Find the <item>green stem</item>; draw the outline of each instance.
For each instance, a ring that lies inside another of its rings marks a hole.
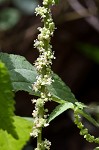
[[[42,137],[42,126],[40,129],[40,133],[38,134],[37,141],[37,148],[40,150],[41,150]]]
[[[37,142],[37,148],[40,150],[42,150],[42,127],[40,127],[39,130],[41,132],[38,133]],[[39,108],[39,119],[44,117],[44,106],[40,107]],[[44,87],[43,86],[43,88],[44,88]],[[42,90],[41,89],[41,91],[42,91]]]

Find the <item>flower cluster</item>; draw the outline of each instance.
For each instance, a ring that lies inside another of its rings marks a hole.
[[[55,4],[55,0],[44,0],[43,3],[43,5],[48,5],[49,4],[54,5]]]
[[[34,150],[40,150],[44,148],[48,150],[50,150],[51,142],[46,139],[41,143],[40,144],[41,149],[37,148]]]
[[[46,8],[43,6],[44,7],[39,6],[34,10],[36,11],[36,15],[40,15],[42,17],[40,18],[45,18],[46,16],[46,14],[48,10],[48,8]]]
[[[32,103],[35,103],[35,109],[32,114],[34,119],[34,123],[33,128],[31,135],[32,136],[37,137],[38,140],[39,138],[39,143],[36,149],[34,150],[38,150],[45,149],[49,150],[50,148],[51,143],[46,139],[47,140],[43,141],[38,137],[41,137],[42,131],[42,127],[45,127],[49,125],[47,122],[47,116],[49,116],[45,113],[49,111],[48,110],[44,108],[44,104],[49,101],[50,101],[52,96],[51,93],[48,92],[47,87],[48,86],[52,84],[52,82],[54,82],[52,78],[52,70],[51,72],[52,59],[55,59],[54,54],[54,52],[52,52],[52,47],[50,44],[51,36],[53,36],[54,28],[55,30],[55,25],[54,25],[50,10],[50,5],[56,4],[54,0],[43,0],[43,7],[39,6],[35,9],[36,15],[40,15],[41,17],[42,22],[44,23],[44,27],[43,28],[39,27],[38,29],[40,33],[39,34],[37,38],[34,42],[34,47],[38,49],[40,55],[39,56],[35,62],[34,66],[35,65],[38,75],[36,78],[36,82],[32,85],[34,91],[40,93],[40,98],[32,100]]]
[[[43,143],[44,147],[48,150],[50,150],[51,142],[46,139],[45,140]]]
[[[33,130],[31,134],[29,135],[36,137],[38,137],[39,132],[40,134],[40,129],[41,127],[45,127],[49,125],[47,122],[47,116],[49,115],[45,114],[48,112],[48,109],[45,109],[43,108],[44,104],[50,100],[51,100],[51,94],[50,93],[46,91],[46,93],[41,93],[41,97],[36,100],[37,99],[33,99],[32,102],[33,103],[35,103],[35,111],[34,109],[32,114],[34,119],[34,121]]]
[[[80,130],[80,135],[83,135],[85,139],[89,142],[94,142],[98,144],[99,144],[99,138],[95,138],[94,136],[89,134],[88,131],[88,129],[84,127],[84,126],[80,120],[81,119],[80,115],[77,114],[77,112],[74,112],[74,122]]]

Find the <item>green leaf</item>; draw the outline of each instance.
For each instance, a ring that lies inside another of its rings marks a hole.
[[[79,113],[81,115],[94,125],[98,127],[99,127],[99,123],[93,118],[92,118],[90,114],[88,114],[85,110],[77,109],[77,113]]]
[[[1,61],[0,64],[0,129],[7,130],[7,132],[11,134],[15,137],[17,138],[17,135],[14,128],[13,122],[13,118],[12,118],[14,115],[14,102],[13,98],[14,96],[12,92],[12,87],[10,79],[8,72],[8,71],[5,66]]]
[[[0,11],[0,30],[4,30],[4,31],[9,29],[15,26],[18,22],[20,18],[20,14],[18,10],[14,8],[6,8]]]
[[[92,44],[88,44],[82,43],[84,44],[78,44],[77,46],[81,52],[85,53],[84,54],[95,62],[99,64],[99,47],[98,46],[90,45]]]
[[[4,62],[9,71],[10,76],[12,83],[13,88],[16,93],[17,91],[22,90],[28,92],[32,95],[34,95],[32,94],[36,95],[36,93],[34,93],[32,89],[32,85],[36,80],[37,73],[34,67],[22,56],[14,55],[12,54],[0,53],[0,58],[2,61],[3,62]]]
[[[29,139],[30,138],[30,134],[33,124],[33,122],[27,120],[17,116],[14,116],[14,123],[15,129],[18,135],[18,139],[16,139],[11,135],[6,132],[8,131],[2,131],[4,130],[0,129],[0,150],[22,150],[23,147]]]
[[[4,62],[7,67],[8,68],[14,91],[16,91],[23,90],[28,92],[33,95],[38,95],[38,93],[34,93],[34,91],[32,89],[32,85],[36,80],[37,73],[35,69],[24,57],[16,55],[3,53],[0,53],[0,59]],[[54,81],[50,87],[48,87],[49,92],[53,95],[53,100],[59,103],[65,103],[63,102],[68,101],[74,103],[77,101],[68,86],[66,86],[64,82],[55,74],[53,74],[53,78],[55,82]]]
[[[59,103],[64,103],[64,101],[66,101],[74,103],[77,101],[75,98],[74,94],[72,93],[70,89],[61,79],[60,77],[59,79],[59,76],[55,74],[53,74],[53,77],[54,81],[51,86],[48,87],[49,92],[53,95],[53,100]]]
[[[50,122],[58,116],[68,109],[74,109],[74,105],[73,104],[69,102],[65,102],[64,104],[61,104],[57,106],[56,107],[49,116],[48,120],[48,124]]]
[[[58,4],[59,2],[59,0],[55,0],[55,4]]]

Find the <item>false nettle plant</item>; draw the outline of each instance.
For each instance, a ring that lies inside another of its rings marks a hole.
[[[54,54],[52,51],[52,47],[50,43],[55,27],[52,17],[50,6],[58,3],[58,0],[43,0],[42,6],[38,6],[35,10],[36,14],[41,16],[41,20],[45,26],[38,28],[39,32],[37,39],[34,42],[34,47],[38,49],[39,53],[39,56],[35,62],[33,66],[22,56],[4,53],[0,53],[0,149],[5,150],[9,149],[10,150],[21,150],[29,139],[31,135],[32,136],[37,139],[37,146],[34,150],[50,150],[51,142],[47,139],[43,140],[42,135],[43,128],[49,125],[50,122],[62,113],[68,109],[72,109],[74,113],[74,122],[80,130],[80,134],[84,136],[85,139],[89,142],[94,142],[99,144],[99,138],[96,138],[88,133],[88,129],[84,127],[83,123],[81,121],[81,117],[85,118],[93,124],[99,128],[99,124],[86,111],[88,107],[84,104],[78,101],[72,93],[68,86],[51,70],[52,59],[55,59]],[[34,119],[30,119],[19,117],[20,116],[15,116],[14,111],[14,92],[21,91],[21,90],[25,91],[32,95],[39,97],[36,99],[32,99],[32,103],[35,104],[35,109],[32,114]],[[48,114],[48,109],[44,105],[49,101],[54,101],[59,104],[52,112],[51,114]],[[99,150],[98,146],[95,150]]]

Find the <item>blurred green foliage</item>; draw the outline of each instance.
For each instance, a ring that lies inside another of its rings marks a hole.
[[[25,14],[29,15],[33,15],[34,11],[35,11],[35,7],[39,4],[38,1],[39,0],[12,0],[14,5],[21,11]]]
[[[0,4],[6,2],[8,0],[0,0]]]
[[[9,29],[16,25],[20,19],[20,14],[18,10],[16,9],[10,8],[7,8],[3,9],[0,13],[0,30],[3,30],[4,31]]]
[[[38,0],[34,1],[36,0],[0,0],[0,8],[1,6],[0,15],[0,31],[5,31],[10,29],[16,25],[20,20],[23,14],[28,15],[33,15],[35,10],[35,7],[39,4]],[[9,5],[11,2],[11,6]]]
[[[99,47],[94,45],[83,43],[79,43],[81,44],[77,44],[77,48],[90,59],[94,61],[95,63],[99,64]]]

